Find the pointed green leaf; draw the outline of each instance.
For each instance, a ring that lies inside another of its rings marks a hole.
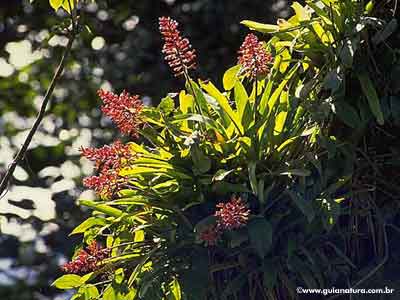
[[[111,285],[107,287],[103,294],[103,300],[118,300],[117,295],[117,294],[112,286]]]
[[[201,87],[209,94],[216,99],[216,100],[225,113],[228,117],[234,124],[240,134],[243,134],[243,127],[237,115],[233,110],[229,103],[228,99],[210,82],[206,83],[208,84],[202,83],[200,83]]]
[[[287,190],[286,191],[287,195],[288,194],[295,204],[300,210],[307,218],[310,223],[313,220],[315,216],[315,214],[314,210],[310,202],[307,201],[297,193],[293,191]]]
[[[70,289],[78,287],[82,285],[83,283],[81,279],[81,276],[73,274],[66,274],[68,275],[64,275],[53,282],[52,285],[59,289]]]
[[[371,111],[376,118],[379,125],[383,125],[384,123],[384,118],[383,113],[381,109],[380,102],[375,88],[369,76],[364,72],[360,72],[362,73],[358,73],[358,78],[360,82],[362,90],[368,101]]]
[[[168,114],[172,112],[175,108],[174,100],[169,96],[163,98],[157,108],[164,113],[168,115]]]
[[[264,258],[270,249],[272,245],[272,227],[270,223],[263,217],[258,217],[249,221],[247,226],[249,234],[251,245],[253,246],[260,258]]]
[[[181,300],[182,296],[181,293],[181,289],[178,281],[175,277],[172,282],[169,285],[169,289],[170,293],[168,295],[167,300]]]
[[[107,223],[104,219],[96,217],[91,217],[87,219],[74,229],[70,234],[70,236],[75,234],[82,233],[83,233],[88,229],[95,226],[103,226],[107,224]]]
[[[240,23],[248,27],[249,29],[264,33],[272,33],[277,32],[279,31],[279,27],[278,25],[274,25],[266,24],[261,23],[248,20],[244,20],[240,22]]]
[[[241,66],[239,65],[235,65],[227,70],[224,74],[223,79],[223,86],[226,91],[230,90],[234,87],[237,80],[238,80],[237,75],[240,70]]]

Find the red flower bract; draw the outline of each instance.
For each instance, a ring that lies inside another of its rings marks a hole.
[[[178,29],[177,28],[179,23],[169,17],[159,17],[159,30],[163,37],[165,43],[162,51],[165,56],[165,60],[166,60],[176,76],[181,75],[185,73],[190,69],[194,69],[196,66],[195,58],[196,59],[195,51],[187,38],[182,38]]]
[[[97,242],[93,241],[84,251],[84,249],[80,250],[78,254],[72,261],[67,263],[62,266],[62,270],[67,273],[76,274],[84,274],[92,272],[98,270],[100,266],[99,265],[100,262],[109,257],[110,253],[110,250],[106,248],[101,248]]]
[[[199,237],[201,241],[202,241],[208,246],[215,246],[221,233],[218,229],[218,227],[214,225],[208,227],[201,232]]]
[[[135,157],[135,154],[131,150],[129,145],[124,145],[121,141],[117,140],[111,145],[106,145],[100,148],[85,148],[81,147],[80,151],[83,156],[90,160],[95,162],[96,168],[101,171],[112,169],[120,169],[124,167],[129,161]]]
[[[129,164],[136,156],[136,154],[132,152],[129,145],[125,145],[120,141],[118,140],[111,145],[106,145],[100,148],[81,148],[80,150],[83,156],[90,160],[95,162],[95,166],[99,171],[99,175],[88,177],[83,180],[83,184],[87,187],[96,191],[98,194],[109,198],[120,188],[121,184],[125,181],[123,177],[119,175],[119,171],[123,168],[129,165]]]
[[[108,170],[103,172],[102,172],[97,176],[93,176],[87,177],[83,179],[83,183],[87,188],[95,190],[97,194],[102,195],[108,198],[112,196],[119,188],[123,179],[124,178],[119,176],[117,170]]]
[[[238,63],[242,65],[242,69],[243,73],[253,79],[260,75],[266,75],[269,70],[268,64],[272,61],[272,57],[266,50],[263,45],[254,34],[248,34],[245,39],[239,50]]]
[[[226,230],[230,230],[239,228],[243,226],[247,223],[250,212],[245,203],[240,199],[242,198],[237,198],[233,197],[229,202],[225,203],[220,203],[215,206],[220,209],[215,212],[215,216],[217,217],[217,227]]]
[[[134,137],[138,137],[138,132],[139,126],[142,122],[141,120],[140,113],[143,107],[143,104],[137,95],[132,96],[124,90],[119,96],[111,92],[100,89],[98,92],[99,97],[103,100],[103,105],[101,108],[103,113],[109,117],[118,127],[121,133]]]

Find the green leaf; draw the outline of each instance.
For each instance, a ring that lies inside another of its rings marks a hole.
[[[284,48],[280,54],[281,58],[279,66],[279,71],[283,74],[285,73],[290,64],[291,55],[288,49],[286,48]]]
[[[248,20],[244,20],[240,22],[243,25],[247,26],[249,29],[264,33],[272,33],[277,32],[279,31],[279,27],[278,25],[274,25],[266,24],[261,23]]]
[[[107,224],[105,220],[101,218],[95,217],[91,217],[87,219],[74,229],[70,234],[70,236],[75,234],[82,233],[83,233],[88,229],[95,226],[103,226]]]
[[[187,95],[185,91],[181,91],[179,94],[179,100],[180,108],[181,112],[187,114],[185,113],[193,112],[194,99],[192,95],[188,94]]]
[[[308,21],[311,19],[311,15],[308,10],[299,3],[298,2],[294,2],[291,6],[295,12],[298,20],[301,22],[304,21]]]
[[[286,120],[287,114],[289,114],[285,111],[281,111],[276,117],[275,120],[274,135],[280,135],[283,131]]]
[[[287,195],[288,194],[295,204],[300,210],[307,218],[308,222],[310,222],[314,219],[315,215],[315,212],[310,202],[307,201],[297,193],[293,191],[287,190],[286,191]]]
[[[63,0],[62,8],[66,10],[70,15],[71,13],[71,9],[75,8],[74,7],[74,0]],[[75,1],[77,2],[80,0]]]
[[[273,230],[271,225],[265,218],[261,217],[257,217],[249,221],[247,227],[249,234],[251,245],[253,246],[260,258],[264,258],[265,256],[271,248],[272,244],[272,234]]]
[[[343,42],[343,45],[339,54],[339,56],[343,64],[348,68],[352,67],[354,55],[356,51],[358,46],[359,40],[346,38]]]
[[[286,175],[295,176],[306,177],[311,175],[311,172],[309,170],[305,169],[290,169],[292,170],[282,171],[284,172],[279,172],[278,175]]]
[[[235,85],[234,91],[236,107],[236,112],[237,110],[239,120],[241,120],[242,125],[244,128],[248,128],[250,126],[252,114],[246,114],[246,111],[248,111],[250,106],[249,103],[249,96],[246,91],[242,83],[238,80]]]
[[[103,300],[118,300],[117,295],[115,291],[111,285],[109,285],[104,292],[103,296]]]
[[[182,295],[181,294],[181,289],[178,281],[175,277],[172,282],[169,285],[169,289],[170,293],[168,295],[167,300],[181,300]]]
[[[337,68],[332,70],[328,72],[324,79],[323,84],[324,88],[327,89],[332,90],[330,91],[335,92],[339,89],[343,82],[343,75],[341,71],[340,67]]]
[[[297,63],[289,72],[274,91],[270,97],[265,97],[263,96],[260,103],[259,110],[261,115],[264,115],[267,110],[268,112],[267,116],[268,116],[272,113],[272,109],[275,105],[281,94],[284,89],[289,81],[296,72],[299,66]]]
[[[231,90],[235,85],[237,81],[238,80],[237,75],[240,70],[241,66],[239,65],[235,65],[227,70],[224,74],[223,79],[223,86],[226,91]]]
[[[206,83],[208,84],[202,83],[201,82],[201,87],[211,96],[215,98],[215,99],[223,110],[224,114],[226,114],[228,118],[232,121],[240,134],[243,134],[243,127],[237,115],[233,110],[229,103],[228,99],[210,82]]]
[[[249,178],[250,184],[253,192],[257,197],[258,193],[258,187],[256,173],[256,162],[249,162],[248,168]]]
[[[210,170],[211,166],[211,162],[210,158],[203,154],[203,153],[200,148],[196,145],[195,145],[191,147],[191,155],[194,165],[195,168],[201,173],[205,173]]]
[[[78,287],[82,285],[83,284],[81,276],[80,276],[73,274],[66,274],[68,275],[63,275],[63,276],[55,280],[52,284],[52,286],[54,286],[59,289],[70,289]]]
[[[278,152],[281,152],[287,147],[291,144],[297,139],[299,138],[299,136],[295,136],[295,137],[290,138],[286,140],[283,142],[282,143],[277,149]]]
[[[382,42],[384,41],[392,35],[396,31],[398,27],[398,23],[396,19],[392,19],[384,28],[376,33],[371,39],[374,44],[377,45]]]
[[[355,108],[347,103],[346,101],[342,101],[340,102],[335,104],[335,112],[339,118],[340,119],[347,125],[353,128],[357,128],[359,127],[361,122],[360,117]]]
[[[83,294],[85,300],[93,300],[98,298],[99,294],[98,290],[95,285],[90,284],[88,285],[82,286],[79,290],[79,292]]]
[[[195,104],[199,110],[198,113],[199,113],[204,117],[208,117],[209,115],[209,110],[208,106],[207,101],[202,91],[197,84],[197,83],[192,80],[186,82],[186,89],[193,95]]]
[[[370,78],[367,73],[363,72],[359,73],[358,74],[358,78],[360,82],[362,90],[368,101],[369,105],[370,108],[373,114],[376,118],[379,125],[383,125],[384,123],[384,118],[383,113],[381,109],[380,102],[375,88]]]
[[[236,170],[237,169],[232,169],[227,171],[222,169],[218,170],[215,174],[212,179],[213,182],[217,181],[221,181],[222,180],[227,176]]]
[[[96,211],[98,211],[110,216],[115,217],[121,217],[123,213],[123,211],[105,204],[100,204],[90,200],[81,200],[83,199],[79,200],[79,204],[82,205],[89,207]]]
[[[71,13],[71,9],[75,8],[74,7],[74,1],[72,0],[49,0],[49,2],[52,8],[56,11],[60,8],[62,7],[64,9],[69,13]]]
[[[168,97],[163,98],[157,108],[161,111],[168,115],[169,114],[173,111],[174,111],[175,107],[174,101],[170,96],[166,96]]]
[[[62,6],[64,0],[49,0],[49,2],[52,8],[56,11]]]
[[[194,112],[194,99],[192,95],[188,94],[183,90],[179,93],[179,105],[180,111],[184,114],[191,113],[189,112]],[[188,121],[184,120],[181,125],[184,130],[188,128]]]

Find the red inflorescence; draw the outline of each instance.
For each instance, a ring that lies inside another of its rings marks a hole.
[[[102,172],[97,176],[93,176],[87,177],[83,179],[83,183],[87,188],[92,189],[99,195],[103,195],[108,198],[112,196],[119,188],[123,179],[123,178],[119,176],[117,170],[109,170]]]
[[[266,75],[269,71],[268,65],[272,60],[272,56],[268,53],[263,45],[263,43],[259,41],[256,35],[252,34],[248,34],[245,39],[238,52],[239,54],[238,63],[242,65],[242,69],[243,73],[253,79],[260,75]]]
[[[230,230],[239,228],[243,226],[247,223],[250,211],[246,205],[241,199],[242,198],[237,198],[233,197],[229,202],[225,203],[219,203],[216,207],[220,209],[215,212],[215,216],[217,217],[217,227],[224,230]]]
[[[117,140],[111,145],[106,145],[100,148],[85,148],[81,147],[80,151],[83,156],[90,160],[95,162],[95,166],[99,171],[103,171],[111,169],[120,169],[127,165],[130,160],[135,157],[129,145],[124,145],[121,141]]]
[[[99,97],[103,100],[102,112],[113,120],[117,125],[119,129],[123,134],[132,136],[133,137],[138,137],[138,132],[139,126],[142,122],[140,115],[140,113],[143,107],[143,104],[137,95],[132,96],[124,90],[119,96],[111,92],[100,89],[98,92]]]
[[[72,261],[67,263],[62,266],[62,270],[66,273],[75,274],[86,274],[98,270],[100,266],[99,265],[100,262],[109,257],[110,253],[110,250],[106,248],[101,248],[99,244],[95,240],[85,249],[80,250],[78,254]]]
[[[163,37],[165,43],[164,44],[162,52],[164,53],[166,60],[176,76],[180,76],[186,72],[190,69],[193,69],[197,66],[195,61],[196,57],[195,51],[187,38],[182,38],[178,29],[177,28],[179,23],[169,17],[159,17],[159,30]]]
[[[201,241],[203,241],[206,245],[207,246],[215,246],[219,238],[221,233],[217,226],[213,225],[208,227],[201,232],[199,237]]]
[[[132,152],[129,145],[124,145],[121,141],[116,141],[111,145],[107,145],[97,149],[95,148],[81,148],[80,150],[83,156],[90,160],[95,162],[95,165],[99,172],[99,176],[91,176],[84,179],[83,184],[87,187],[96,191],[99,195],[103,195],[106,197],[111,197],[119,188],[124,181],[123,177],[119,175],[119,171],[126,166],[136,157],[136,154]]]

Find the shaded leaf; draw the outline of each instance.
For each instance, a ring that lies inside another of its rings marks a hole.
[[[266,219],[262,217],[258,217],[249,221],[247,226],[249,234],[251,244],[255,249],[258,255],[262,258],[267,254],[270,249],[272,245],[272,227],[270,223]]]
[[[310,222],[314,219],[315,215],[315,212],[310,202],[308,201],[307,201],[297,193],[293,191],[287,190],[286,191],[287,195],[288,194],[295,204],[306,217],[307,217],[308,221],[309,222]]]
[[[381,109],[380,102],[375,88],[369,76],[364,72],[360,72],[362,73],[358,73],[358,78],[360,82],[363,92],[368,100],[369,106],[374,116],[376,117],[378,124],[383,125],[384,123],[384,118],[383,113]]]

